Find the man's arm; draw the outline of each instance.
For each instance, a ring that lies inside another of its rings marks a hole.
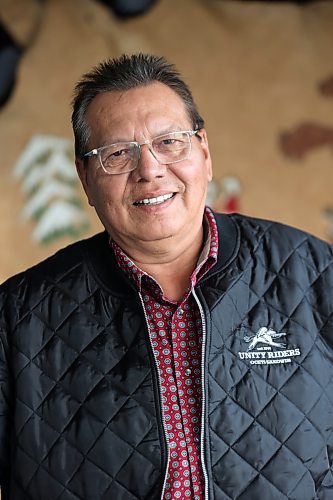
[[[4,329],[0,327],[0,484],[1,490],[5,499],[7,487],[9,481],[10,461],[10,436],[11,410],[12,405],[11,402],[13,397],[11,383],[11,379],[9,367],[9,349],[7,337]]]

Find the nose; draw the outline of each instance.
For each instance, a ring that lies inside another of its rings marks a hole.
[[[165,164],[159,162],[156,158],[153,152],[149,141],[146,141],[140,144],[140,153],[137,168],[133,172],[133,176],[137,178],[137,180],[142,180],[151,181],[157,178],[160,178],[164,176],[167,168]]]

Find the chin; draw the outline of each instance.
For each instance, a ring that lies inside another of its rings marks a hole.
[[[177,232],[173,231],[152,231],[154,232],[146,233],[147,234],[141,233],[140,235],[136,236],[136,239],[146,242],[162,241],[163,240],[169,239],[175,236]]]
[[[177,227],[173,226],[169,225],[171,226],[166,226],[159,228],[154,228],[150,227],[147,231],[142,230],[138,236],[141,240],[150,241],[155,241],[172,238],[173,237],[180,233],[181,229],[181,226]]]

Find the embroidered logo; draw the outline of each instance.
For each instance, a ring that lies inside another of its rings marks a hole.
[[[288,335],[286,332],[277,332],[270,328],[264,327],[260,327],[256,333],[251,335],[244,335],[243,340],[248,344],[247,351],[238,351],[238,355],[241,360],[249,360],[250,364],[259,364],[264,365],[290,363],[293,357],[301,355],[301,351],[298,347],[291,349],[287,349],[287,344],[277,340]]]
[[[262,343],[277,347],[284,348],[287,346],[283,343],[274,342],[273,338],[276,339],[287,335],[284,332],[278,333],[275,331],[266,327],[261,327],[255,335],[249,336],[244,336],[245,342],[251,342],[248,347],[247,352],[253,350],[258,343]]]

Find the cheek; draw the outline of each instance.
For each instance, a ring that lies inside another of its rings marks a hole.
[[[207,187],[210,177],[209,173],[206,168],[205,164],[201,163],[197,166],[190,166],[184,173],[180,178],[188,188],[197,192],[206,191]]]
[[[92,201],[94,202],[94,206],[98,206],[100,210],[104,211],[118,208],[123,205],[124,195],[126,187],[125,179],[116,178],[116,176],[111,176],[107,177],[103,177],[95,180],[95,184],[91,192]]]

